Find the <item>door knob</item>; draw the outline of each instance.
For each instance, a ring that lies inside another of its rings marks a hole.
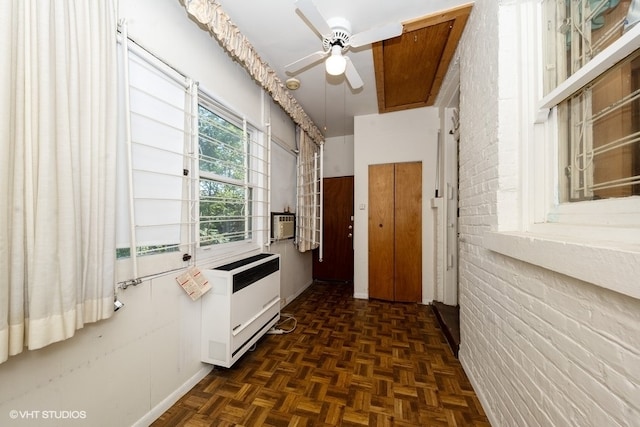
[[[353,234],[352,233],[348,233],[348,238],[352,238]]]

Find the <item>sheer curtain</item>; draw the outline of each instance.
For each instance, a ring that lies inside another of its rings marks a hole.
[[[26,348],[36,349],[70,337],[86,323],[110,317],[113,311],[115,240],[114,214],[115,210],[116,99],[116,14],[114,0],[2,0],[0,7],[0,79],[2,90],[0,101],[0,255],[0,362]]]

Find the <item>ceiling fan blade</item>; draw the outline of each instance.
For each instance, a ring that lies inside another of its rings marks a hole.
[[[363,82],[360,76],[352,62],[349,57],[345,56],[346,62],[345,77],[352,89],[356,90],[363,86]]]
[[[349,44],[353,47],[357,47],[402,35],[403,25],[399,23],[393,23],[385,26],[374,28],[352,35],[349,39]]]
[[[285,66],[285,71],[288,73],[294,73],[303,69],[322,60],[327,56],[329,52],[321,51],[317,51],[298,60],[292,63]]]
[[[296,0],[295,5],[306,19],[315,29],[319,33],[321,37],[332,34],[332,31],[326,20],[320,13],[316,7],[312,0]]]

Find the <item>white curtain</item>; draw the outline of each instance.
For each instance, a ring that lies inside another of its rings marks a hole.
[[[25,348],[36,349],[70,337],[86,323],[110,317],[113,313],[115,238],[114,223],[116,131],[116,16],[114,0],[2,0],[0,7],[0,82],[2,93],[0,103],[0,363]]]
[[[311,139],[302,128],[298,127],[297,138],[299,150],[298,160],[297,217],[297,244],[299,252],[303,252],[317,248],[319,245],[320,227],[320,188],[319,184],[320,180],[319,170],[318,147]]]

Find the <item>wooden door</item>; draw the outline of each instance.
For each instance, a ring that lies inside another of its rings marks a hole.
[[[395,209],[394,196],[395,176],[393,164],[369,165],[369,183],[368,252],[369,297],[387,300],[394,300],[394,213]]]
[[[353,236],[353,206],[354,180],[352,175],[345,177],[335,177],[323,179],[323,261],[318,260],[319,251],[315,249],[313,257],[313,278],[317,280],[343,282],[352,282],[354,269]]]
[[[422,220],[422,162],[373,165],[369,165],[369,221],[368,225],[369,255],[369,297],[396,301],[417,302],[422,301]]]
[[[395,301],[412,302],[422,302],[422,225],[422,165],[419,161],[410,163],[399,163],[395,165],[395,297]]]

